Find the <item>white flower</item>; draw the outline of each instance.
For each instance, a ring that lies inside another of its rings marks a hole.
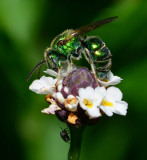
[[[57,92],[56,95],[56,97],[59,102],[59,103],[64,104],[65,99],[64,98],[62,94],[63,93]]]
[[[52,79],[54,78],[42,76],[39,80],[34,80],[30,86],[29,85],[29,89],[38,94],[48,94],[53,95],[53,94],[55,91],[55,84],[57,80],[58,79]]]
[[[78,102],[77,98],[72,95],[68,95],[67,99],[65,99],[65,107],[70,111],[71,111],[75,112],[77,109]]]
[[[58,83],[57,86],[58,91],[60,92],[61,91],[63,87],[62,83]]]
[[[65,63],[62,69],[61,70],[61,75],[60,73],[61,78],[64,78],[67,74],[68,63]],[[58,77],[58,72],[55,72],[55,71],[51,69],[48,69],[45,71],[44,72],[52,76],[57,77]],[[73,64],[70,69],[70,72],[72,72],[72,71],[77,69]]]
[[[86,89],[80,88],[79,91],[79,97],[78,97],[80,105],[81,108],[86,111],[86,114],[91,118],[96,118],[101,116],[100,110],[99,110],[98,106],[101,104],[102,100],[104,97],[106,93],[106,89],[103,87],[98,87],[95,89],[93,89],[93,88],[89,86],[90,87],[84,88]]]
[[[67,95],[69,91],[70,90],[66,87],[64,87],[64,91]]]
[[[127,111],[128,105],[125,101],[121,101],[122,97],[122,93],[118,88],[114,87],[111,87],[107,89],[106,94],[101,103],[100,107],[102,111],[106,113],[106,115],[110,116],[114,115],[112,114],[114,113],[122,115],[126,115]]]
[[[61,108],[60,109],[56,103],[52,103],[49,107],[44,109],[41,111],[42,113],[51,114],[55,114],[56,109],[57,110],[60,110]]]
[[[97,79],[100,83],[101,85],[105,87],[111,85],[115,85],[121,82],[122,79],[120,77],[116,76],[115,77],[111,71],[110,70],[107,74],[106,79],[103,80]]]

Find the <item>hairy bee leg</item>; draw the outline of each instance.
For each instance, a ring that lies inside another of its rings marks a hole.
[[[72,62],[70,62],[68,66],[67,73],[67,74],[64,80],[63,85],[66,85],[66,82],[68,78],[71,68]]]
[[[95,78],[96,82],[99,88],[99,86],[97,79],[98,79],[94,66],[93,63],[89,64],[91,65],[91,68]],[[104,47],[106,47],[105,43],[99,50],[101,51]]]
[[[67,59],[68,59],[68,63],[67,74],[63,82],[63,85],[66,85],[67,80],[71,69],[72,63],[71,56],[68,56]]]
[[[50,49],[51,48],[47,48],[44,53],[44,57],[47,63],[46,62],[47,66],[48,67],[49,67],[48,60],[47,61],[48,52]]]
[[[77,61],[75,59],[74,61],[73,59],[73,63],[75,66]]]
[[[86,59],[89,63],[91,67],[92,71],[94,75],[94,77],[96,81],[98,88],[99,86],[97,79],[98,78],[96,74],[95,68],[91,57],[89,52],[88,49],[85,49],[85,54],[84,55]]]
[[[57,80],[55,84],[56,87],[60,79],[61,75],[61,69],[58,69],[58,76]]]
[[[96,80],[97,85],[99,88],[98,80],[97,82],[98,77],[97,77],[95,69],[93,63],[90,63],[91,68],[94,75],[95,80]]]

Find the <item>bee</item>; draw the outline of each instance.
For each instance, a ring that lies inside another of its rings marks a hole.
[[[94,23],[87,25],[75,30],[71,29],[67,29],[62,33],[55,37],[51,43],[50,47],[45,50],[44,57],[45,59],[38,64],[33,70],[29,76],[28,79],[29,79],[31,75],[37,67],[42,65],[42,64],[46,62],[48,68],[50,68],[54,70],[58,70],[58,78],[57,83],[60,78],[60,74],[62,67],[64,63],[68,63],[67,74],[66,78],[64,81],[64,85],[66,82],[66,80],[70,72],[70,69],[72,64],[72,60],[78,60],[82,58],[81,54],[83,54],[85,58],[90,65],[93,73],[95,77],[95,79],[99,78],[100,79],[104,79],[106,76],[108,71],[110,70],[112,62],[111,61],[111,54],[110,50],[106,47],[105,43],[99,38],[95,36],[86,36],[85,34],[93,30],[113,21],[119,19],[116,17],[112,17],[97,21]]]

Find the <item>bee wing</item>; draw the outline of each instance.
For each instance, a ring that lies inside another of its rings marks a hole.
[[[113,21],[118,19],[118,17],[116,16],[114,17],[112,17],[97,21],[91,24],[81,27],[80,28],[75,30],[74,32],[67,36],[68,37],[64,40],[67,41],[69,40],[73,37],[77,37],[86,33],[102,26]]]

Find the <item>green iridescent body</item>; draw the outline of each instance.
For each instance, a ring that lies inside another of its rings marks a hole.
[[[58,45],[58,41],[59,43],[60,41],[65,39],[65,37],[69,34],[66,34],[71,32],[71,30],[66,30],[68,31],[62,32],[64,33],[60,35],[55,38],[51,44],[51,47],[59,52],[65,56],[69,56],[67,55],[72,54],[77,50],[78,50],[79,46],[81,46],[81,42],[79,38],[79,37],[74,38],[76,37],[74,37],[64,45]]]
[[[98,77],[101,78],[103,78],[110,69],[111,65],[111,54],[107,47],[105,45],[99,38],[90,36],[86,37],[78,36],[80,37],[74,37],[69,40],[65,43],[64,44],[60,43],[60,42],[64,41],[67,36],[73,32],[75,31],[73,30],[66,30],[61,34],[56,37],[55,38],[52,42],[51,45],[51,47],[47,49],[45,54],[45,58],[48,64],[49,68],[54,68],[52,69],[60,68],[62,67],[62,63],[69,62],[67,63],[71,63],[72,59],[78,60],[81,58],[81,54],[84,54],[85,57],[88,62],[88,63],[93,64],[94,67]]]
[[[93,30],[113,21],[117,20],[119,18],[116,16],[97,21],[91,24],[83,26],[78,29],[75,30],[71,29],[65,31],[54,38],[49,48],[46,49],[44,55],[45,59],[39,62],[33,69],[29,75],[27,79],[28,80],[29,80],[34,71],[39,67],[39,72],[40,74],[40,70],[43,63],[47,63],[48,68],[50,68],[56,71],[58,71],[58,79],[56,83],[56,86],[60,78],[60,74],[63,64],[64,63],[68,63],[67,74],[67,75],[64,81],[64,84],[66,84],[66,81],[70,72],[70,70],[72,63],[72,59],[78,60],[82,57],[82,53],[85,57],[85,58],[90,65],[95,78],[96,80],[98,76],[98,78],[101,79],[105,79],[108,71],[110,70],[111,66],[111,54],[109,50],[105,45],[105,43],[101,41],[98,37],[86,36],[85,34]]]
[[[110,69],[112,64],[111,59],[111,55],[110,50],[106,47],[105,43],[101,41],[102,40],[96,37],[88,37],[87,41],[86,39],[86,44],[85,46],[88,50],[89,51],[95,67],[96,72],[98,77],[103,78],[104,78],[106,74]]]

